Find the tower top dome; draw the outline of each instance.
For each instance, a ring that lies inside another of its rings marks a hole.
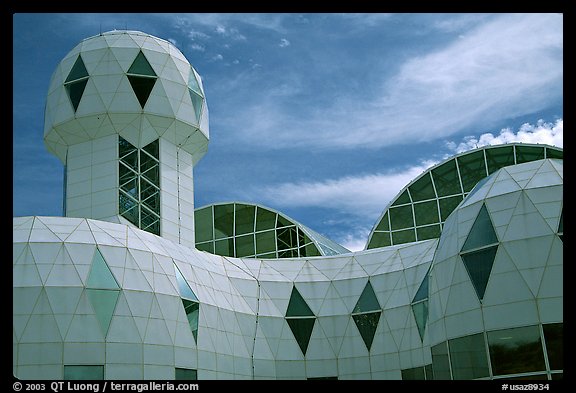
[[[65,163],[68,146],[116,133],[136,147],[142,147],[159,138],[164,138],[191,154],[195,163],[206,153],[209,139],[208,110],[201,78],[182,53],[170,42],[139,31],[114,30],[84,39],[69,52],[58,65],[51,78],[45,109],[44,140],[47,149]]]

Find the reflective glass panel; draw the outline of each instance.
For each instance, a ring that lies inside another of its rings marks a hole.
[[[64,365],[64,380],[104,380],[104,365]]]
[[[213,235],[212,231],[213,227],[212,218],[212,206],[208,206],[208,207],[196,210],[194,215],[195,225],[195,236],[196,242],[201,242],[213,239]]]
[[[463,199],[463,195],[460,195],[451,197],[439,199],[440,213],[440,218],[443,223],[448,217],[455,209]]]
[[[370,281],[368,281],[366,285],[353,310],[353,313],[359,313],[363,312],[380,310],[380,305],[378,301]]]
[[[502,147],[498,147],[487,149],[485,150],[486,154],[486,158],[488,167],[488,173],[490,174],[503,167],[514,164],[515,157],[514,156],[514,146],[504,146]]]
[[[441,230],[440,225],[428,225],[428,226],[416,228],[417,235],[417,239],[420,241],[423,240],[439,238],[441,233]]]
[[[370,350],[378,324],[381,315],[381,311],[376,312],[359,314],[353,314],[352,316],[355,323],[363,339],[368,350]]]
[[[255,228],[255,206],[239,204],[235,204],[235,234],[236,236],[249,233],[254,232]]]
[[[67,92],[70,100],[75,112],[78,108],[81,99],[84,91],[87,84],[88,78],[67,84],[65,86]]]
[[[176,368],[175,369],[175,380],[197,380],[197,370],[192,369]]]
[[[390,234],[389,232],[374,232],[367,248],[370,249],[389,246],[391,245]]]
[[[414,228],[402,231],[392,232],[392,238],[393,244],[402,244],[416,241],[415,232]]]
[[[421,340],[423,340],[428,314],[428,299],[412,304],[412,309],[417,326],[418,330]]]
[[[94,310],[97,319],[102,329],[102,333],[106,336],[114,311],[120,291],[119,290],[99,289],[95,289],[87,288],[86,291],[87,296]]]
[[[375,230],[378,231],[386,231],[390,230],[390,227],[388,217],[388,213],[387,211],[379,222]]]
[[[486,168],[484,158],[484,149],[479,150],[479,151],[463,155],[456,158],[458,163],[463,189],[464,187],[464,192],[469,192],[478,182],[478,181],[487,176]]]
[[[439,197],[452,195],[461,193],[460,182],[456,166],[456,161],[453,159],[439,166],[431,171],[437,193]]]
[[[526,162],[533,161],[541,159],[544,159],[545,151],[544,147],[530,146],[525,146],[515,145],[516,155],[516,163],[518,164]]]
[[[309,316],[315,316],[295,286],[294,286],[292,290],[289,302],[286,313],[286,317]]]
[[[223,256],[234,256],[234,239],[232,238],[227,238],[229,239],[217,240],[215,242],[215,254]]]
[[[271,229],[275,228],[276,222],[276,213],[270,211],[266,209],[260,208],[262,207],[257,207],[256,230],[259,231],[264,230]]]
[[[409,195],[408,196],[408,191],[407,189],[402,192],[402,193],[394,202],[391,206],[395,206],[410,203],[412,202]]]
[[[253,233],[248,235],[236,236],[235,241],[236,252],[235,256],[238,257],[254,256],[256,254],[254,242],[254,237]]]
[[[276,251],[276,243],[275,230],[270,230],[272,231],[268,231],[256,233],[256,250],[257,254],[266,253]]]
[[[414,202],[419,201],[436,198],[429,171],[427,172],[410,186],[409,189],[410,194]]]
[[[144,77],[128,75],[128,79],[139,102],[143,109],[156,82],[156,78]]]
[[[439,217],[437,203],[436,199],[428,202],[416,203],[414,205],[414,209],[415,221],[417,226],[436,223],[439,222]]]
[[[550,158],[563,159],[563,150],[558,150],[550,148],[546,148],[546,158]]]
[[[128,74],[133,74],[151,76],[156,76],[156,74],[142,51],[140,51],[136,57],[134,61],[128,70]]]
[[[210,241],[209,242],[201,243],[196,243],[195,245],[196,249],[201,250],[199,251],[204,251],[215,254],[214,246],[214,242]]]
[[[192,334],[196,342],[197,340],[198,325],[199,315],[199,303],[190,301],[191,300],[182,299],[182,301]]]
[[[484,295],[498,246],[491,247],[460,255],[476,291],[479,299],[482,300]]]
[[[315,321],[315,318],[286,318],[287,322],[298,344],[304,355],[306,354],[307,347],[312,333]]]
[[[544,324],[543,329],[549,365],[551,370],[563,370],[563,323],[555,323],[553,324]]]
[[[177,281],[179,293],[181,298],[192,301],[198,302],[198,299],[192,290],[182,274],[176,264],[174,264],[175,274]]]
[[[390,216],[391,220],[391,225],[393,230],[408,228],[414,226],[412,210],[412,205],[408,205],[404,206],[398,207],[393,207],[389,209]]]
[[[426,380],[425,376],[424,367],[416,367],[414,368],[413,368],[401,370],[402,380]]]
[[[490,245],[499,242],[489,215],[485,205],[482,206],[474,222],[463,246],[461,251],[463,252],[469,250]]]
[[[276,230],[277,242],[277,246],[278,250],[283,250],[288,249],[297,248],[298,246],[297,234],[296,227],[292,225],[293,226],[279,228]]]
[[[234,235],[234,204],[226,204],[224,205],[214,205],[214,230],[216,239],[231,237]]]
[[[98,248],[97,248],[94,253],[90,272],[86,284],[86,288],[105,289],[110,289],[119,290],[120,288],[117,282],[104,259]]]
[[[88,77],[89,75],[86,68],[82,58],[80,54],[74,64],[68,76],[65,81],[65,83],[66,83],[77,80],[83,78]]]
[[[428,271],[425,275],[412,301],[414,303],[428,298],[429,282],[429,269]]]
[[[433,374],[435,380],[451,380],[449,359],[448,355],[447,342],[443,342],[439,344],[431,347],[432,362]]]
[[[545,370],[544,358],[539,328],[538,325],[487,332],[488,341],[493,375],[504,375]]]
[[[480,378],[489,376],[489,371],[486,350],[483,333],[472,335],[450,340],[449,341],[450,356],[453,376],[454,380],[467,380]]]

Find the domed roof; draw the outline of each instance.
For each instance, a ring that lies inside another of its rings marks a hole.
[[[208,113],[202,81],[199,75],[180,51],[170,42],[139,31],[115,30],[84,39],[66,55],[58,65],[52,76],[47,96],[45,114],[44,141],[49,151],[56,155],[64,162],[68,146],[116,133],[137,147],[142,147],[161,136],[192,154],[195,163],[199,160],[207,150],[209,136]]]

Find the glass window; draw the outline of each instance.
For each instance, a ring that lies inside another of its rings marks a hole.
[[[89,75],[86,68],[82,58],[80,54],[74,64],[68,76],[65,81],[65,83],[66,83],[77,80],[83,78],[88,77]]]
[[[462,193],[460,185],[460,179],[458,175],[455,159],[452,159],[436,168],[431,171],[437,193],[439,197],[452,195]]]
[[[403,191],[400,196],[397,197],[397,198],[392,205],[393,206],[394,206],[411,203],[412,202],[408,193],[408,191],[407,189]]]
[[[412,209],[412,205],[408,205],[406,206],[396,207],[390,208],[389,212],[391,220],[391,225],[393,230],[409,228],[414,226]]]
[[[255,231],[255,206],[251,205],[235,204],[235,235],[237,236],[243,234],[251,233]]]
[[[490,245],[499,242],[493,226],[489,215],[485,205],[483,204],[466,239],[461,251],[465,251]]]
[[[464,192],[469,192],[479,181],[487,176],[487,173],[484,158],[484,149],[472,153],[466,154],[456,158],[458,164]]]
[[[387,211],[379,222],[375,230],[378,231],[389,231],[390,229],[390,227],[388,219],[388,213]]]
[[[486,158],[488,167],[488,173],[490,174],[503,167],[514,164],[515,157],[514,156],[514,146],[505,146],[501,147],[497,147],[489,148],[485,150],[486,154]]]
[[[312,243],[311,243],[305,246],[305,253],[303,254],[300,255],[302,256],[306,256],[310,257],[315,256],[320,256],[321,254],[317,247]]]
[[[417,302],[428,298],[429,284],[429,274],[430,270],[428,270],[423,279],[412,301],[413,302]]]
[[[436,199],[428,202],[416,203],[414,205],[414,209],[415,221],[417,226],[431,224],[439,222],[439,217],[437,203]]]
[[[448,353],[447,342],[443,342],[436,345],[431,348],[433,375],[435,380],[451,380],[449,356]]]
[[[392,240],[393,244],[402,244],[416,241],[415,233],[415,229],[409,229],[407,230],[392,232]]]
[[[201,251],[205,251],[213,254],[215,253],[214,246],[214,242],[212,241],[207,241],[209,242],[201,243],[196,243],[195,245],[196,249],[200,250]]]
[[[270,211],[261,207],[257,207],[256,226],[256,231],[268,230],[269,229],[274,229],[276,225],[276,213]]]
[[[196,120],[199,121],[200,119],[201,114],[202,110],[203,97],[195,92],[191,89],[189,87],[188,92],[189,90],[189,95],[191,99],[192,105],[194,109]]]
[[[370,350],[379,321],[381,313],[379,310],[378,312],[355,314],[352,315],[354,321],[363,339],[368,350]]]
[[[546,150],[546,158],[559,159],[563,159],[563,150],[559,150],[547,147]]]
[[[181,299],[189,324],[191,331],[196,343],[197,341],[198,326],[199,316],[199,303],[185,299]]]
[[[544,324],[543,329],[547,352],[549,365],[551,370],[563,370],[563,323],[556,323],[552,324]]]
[[[212,231],[213,227],[212,218],[212,205],[204,208],[196,210],[194,215],[195,225],[195,236],[196,242],[202,242],[214,239]]]
[[[117,302],[120,292],[119,290],[101,289],[97,289],[87,288],[86,291],[87,296],[94,310],[97,319],[102,329],[104,336],[106,336]]]
[[[179,368],[175,368],[175,380],[197,380],[197,370],[191,369]]]
[[[390,234],[390,232],[374,232],[367,248],[370,249],[389,246],[391,245]]]
[[[64,380],[104,380],[104,365],[64,365]]]
[[[441,231],[440,225],[430,225],[423,227],[419,227],[416,229],[417,233],[417,238],[419,241],[423,240],[439,238],[440,237]]]
[[[296,340],[304,355],[306,354],[307,347],[312,333],[315,322],[315,317],[309,317],[307,318],[286,318],[287,322]]]
[[[458,195],[456,196],[439,199],[440,213],[440,217],[442,222],[444,222],[460,203],[463,199],[463,195]]]
[[[75,112],[77,111],[78,107],[84,91],[87,84],[88,78],[69,83],[65,85],[66,90],[70,100]]]
[[[370,281],[368,281],[360,297],[359,298],[353,311],[353,313],[359,313],[363,312],[380,310],[380,305],[378,301]]]
[[[401,370],[402,380],[425,380],[425,374],[424,367],[416,367],[414,368],[413,368]]]
[[[234,239],[232,238],[227,238],[229,239],[216,240],[215,243],[215,254],[223,256],[229,256],[234,257]]]
[[[156,74],[142,51],[139,52],[129,69],[127,73],[131,74],[151,76],[156,76]]]
[[[254,237],[253,233],[248,235],[238,236],[235,239],[236,254],[234,255],[237,257],[242,257],[253,256],[256,254],[254,242]]]
[[[541,159],[544,159],[545,151],[544,147],[531,146],[527,146],[515,145],[516,155],[516,163],[518,164],[526,162],[533,161]]]
[[[230,237],[234,236],[234,204],[226,204],[222,205],[214,205],[214,226],[215,238],[218,239]]]
[[[256,233],[256,253],[259,254],[263,253],[276,252],[276,238],[274,229],[269,231]]]
[[[419,201],[436,198],[430,175],[430,172],[426,172],[424,175],[417,180],[409,187],[409,191],[412,198],[413,202]]]
[[[424,338],[425,329],[428,315],[428,299],[415,303],[411,305],[414,316],[417,326],[418,330],[421,340],[425,339]]]
[[[93,256],[90,273],[89,273],[86,285],[87,288],[102,289],[106,289],[119,290],[120,288],[116,280],[101,253],[97,247]]]
[[[297,233],[296,228],[293,224],[291,226],[279,228],[276,231],[277,242],[277,246],[278,250],[284,250],[296,248],[298,247]]]
[[[544,371],[545,367],[544,358],[539,328],[538,325],[487,332],[488,341],[493,375],[502,375],[540,371]]]
[[[286,313],[286,317],[315,316],[311,310],[294,285],[293,287]]]
[[[538,374],[536,375],[529,375],[514,377],[502,378],[498,378],[499,382],[501,380],[547,380],[547,374]]]
[[[157,78],[144,77],[131,75],[127,75],[128,79],[139,102],[143,109],[155,84]]]
[[[429,364],[424,366],[425,373],[425,377],[427,380],[431,380],[433,379],[433,375],[432,364]]]
[[[462,259],[475,289],[480,300],[482,300],[484,295],[498,246],[491,247],[461,255]]]
[[[176,264],[174,264],[175,274],[177,281],[180,297],[188,300],[198,302],[198,299],[192,290],[182,274]]]
[[[471,335],[455,339],[449,340],[449,347],[453,378],[456,380],[467,380],[480,378],[489,376],[489,371],[484,338],[483,333]]]

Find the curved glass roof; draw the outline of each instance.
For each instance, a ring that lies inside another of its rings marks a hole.
[[[474,187],[478,182],[502,167],[547,158],[563,159],[563,149],[547,145],[515,143],[500,145],[486,146],[456,155],[428,169],[404,188],[388,205],[371,231],[366,248],[371,249],[435,238],[439,238],[444,221]]]
[[[223,256],[260,258],[291,258],[332,255],[349,253],[349,250],[286,216],[272,209],[254,204],[235,202],[208,205],[195,210],[195,234],[196,248],[200,250]]]

